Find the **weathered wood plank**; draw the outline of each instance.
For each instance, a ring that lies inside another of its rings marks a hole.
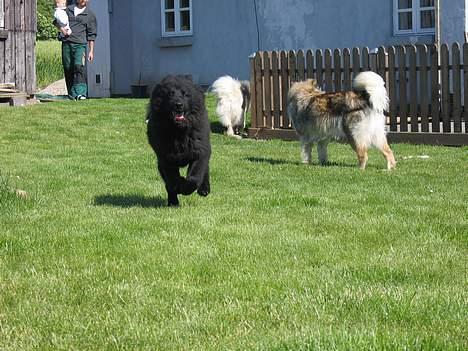
[[[446,44],[442,44],[440,56],[441,56],[441,87],[442,109],[442,120],[443,132],[450,132],[451,127],[450,122],[450,88],[449,65],[449,49]]]
[[[251,113],[251,125],[253,126],[257,126],[256,124],[257,112],[257,91],[258,87],[256,81],[256,76],[258,73],[255,66],[255,62],[256,54],[254,56],[249,58],[250,66],[250,76],[251,98],[251,105],[250,109]]]
[[[355,47],[352,50],[352,76],[353,80],[356,76],[356,75],[360,73],[361,69],[361,64],[360,59],[361,57],[359,48]]]
[[[333,91],[332,74],[332,53],[330,49],[326,49],[324,52],[324,62],[325,70],[324,68],[325,87],[325,91],[329,92]]]
[[[372,59],[375,55],[371,53],[368,47],[363,47],[362,50],[362,69],[363,71],[367,71],[372,70],[371,65],[372,67],[372,61],[376,61]]]
[[[433,133],[393,132],[389,132],[387,136],[389,143],[405,143],[420,144],[435,145],[458,146],[468,145],[468,134],[460,133],[455,133],[451,134],[447,133]],[[261,139],[278,139],[294,141],[299,139],[296,132],[292,129],[283,129],[277,130],[261,128],[248,128],[248,138]]]
[[[343,51],[343,78],[344,90],[349,91],[347,90],[351,90],[351,59],[350,50],[346,47]]]
[[[341,61],[341,53],[339,49],[334,49],[333,54],[333,63],[334,69],[333,67],[334,73],[334,90],[337,91],[341,91],[342,89],[342,75],[341,68],[342,70]]]
[[[388,80],[388,79],[386,71],[386,67],[388,66],[388,56],[385,47],[381,46],[378,48],[377,55],[377,71],[376,71],[384,80],[386,84]]]
[[[296,59],[297,65],[297,78],[296,76],[297,81],[303,81],[305,78],[305,61],[304,52],[301,50],[300,49],[297,53]]]
[[[296,60],[296,55],[294,51],[292,50],[291,49],[288,53],[288,69],[290,81],[290,85],[297,81],[297,77]]]
[[[271,55],[272,80],[273,112],[273,128],[280,128],[280,111],[281,107],[280,100],[280,94],[279,73],[279,69],[278,52],[273,51]]]
[[[288,57],[286,51],[280,51],[280,65],[281,87],[281,113],[282,111],[281,118],[281,127],[286,129],[289,125],[289,122],[287,114],[287,96],[289,89],[288,65]]]
[[[416,67],[417,66],[416,49],[415,45],[410,45],[412,46],[407,47],[407,51],[409,58],[409,73],[408,77],[409,81],[410,109],[410,119],[411,131],[418,131],[418,83]]]
[[[408,131],[408,126],[407,115],[408,117],[407,108],[408,110],[407,103],[407,88],[406,65],[406,50],[404,46],[397,46],[398,64],[399,89],[399,104],[400,126],[400,131],[404,132]]]
[[[420,104],[421,126],[421,132],[429,132],[429,93],[430,95],[428,84],[428,51],[426,45],[418,45],[417,49],[418,51],[419,63],[420,85],[421,89],[420,96]]]
[[[315,74],[314,73],[314,58],[312,50],[307,50],[306,55],[306,77],[310,79],[314,78]]]
[[[462,116],[461,93],[462,89],[461,84],[460,54],[460,47],[458,43],[454,43],[452,47],[452,66],[453,88],[452,113],[451,113],[454,125],[454,132],[462,132]]]
[[[430,45],[428,48],[430,49],[431,61],[430,69],[431,77],[431,130],[434,132],[440,132],[440,98],[439,69],[439,56],[437,47],[434,45]]]
[[[317,85],[322,88],[323,86],[323,59],[322,50],[318,49],[315,54],[316,66],[316,77]]]
[[[263,81],[261,72],[262,72],[262,52],[256,52],[254,60],[254,65],[256,73],[255,76],[255,82],[256,90],[255,88],[256,98],[256,115],[252,122],[252,127],[264,127],[263,118]]]
[[[270,63],[269,52],[265,51],[263,54],[263,69],[264,73],[263,77],[264,95],[264,106],[265,126],[268,128],[272,128],[271,99],[271,74]]]
[[[390,131],[397,131],[397,115],[398,111],[397,107],[396,82],[396,64],[395,53],[395,49],[393,46],[388,49],[388,85],[390,104],[389,103],[390,126]]]

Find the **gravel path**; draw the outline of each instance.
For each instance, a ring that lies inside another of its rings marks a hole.
[[[38,94],[46,94],[55,96],[66,95],[67,95],[67,91],[66,86],[65,79],[61,79],[51,84],[45,88],[39,91],[38,90]]]

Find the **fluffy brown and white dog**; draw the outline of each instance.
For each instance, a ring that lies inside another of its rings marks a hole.
[[[360,168],[365,169],[368,158],[367,154],[369,147],[374,146],[381,151],[387,162],[387,170],[395,168],[396,162],[392,151],[387,143],[384,112],[388,107],[389,101],[383,80],[378,74],[369,71],[358,74],[353,81],[352,91],[325,93],[318,88],[315,80],[310,79],[305,81],[297,82],[293,84],[288,94],[288,112],[301,143],[301,154],[303,163],[311,163],[311,149],[314,143],[317,143],[318,158],[321,165],[328,163],[327,146],[330,140],[344,140],[350,143],[357,155]]]
[[[217,97],[217,102],[216,113],[218,116],[220,122],[226,130],[226,134],[233,137],[240,138],[244,128],[245,128],[245,119],[250,103],[250,82],[246,81],[240,81],[227,75],[219,78],[213,83],[210,89]]]

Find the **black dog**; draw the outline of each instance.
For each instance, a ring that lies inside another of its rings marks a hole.
[[[195,191],[202,196],[206,196],[210,193],[209,172],[209,160],[211,155],[210,136],[210,128],[203,91],[192,83],[189,79],[183,76],[167,76],[155,87],[152,93],[147,118],[147,135],[150,144],[156,154],[159,173],[164,181],[168,195],[168,206],[179,206],[177,194],[188,195]],[[179,168],[188,166],[186,178],[180,176]]]

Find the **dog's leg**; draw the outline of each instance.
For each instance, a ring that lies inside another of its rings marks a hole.
[[[201,196],[207,196],[210,192],[209,172],[209,166],[207,166],[205,173],[203,177],[203,180],[197,191],[197,193]]]
[[[227,128],[226,132],[227,136],[233,136],[235,135],[232,125],[228,125]]]
[[[158,162],[158,168],[159,172],[165,183],[166,190],[168,195],[168,206],[178,206],[179,202],[177,196],[177,185],[178,179],[181,179],[178,167],[171,167],[165,166]]]
[[[323,140],[318,142],[317,146],[318,158],[321,165],[326,165],[328,162],[328,154],[327,152],[328,140]]]
[[[360,169],[364,170],[366,167],[366,166],[368,159],[368,147],[365,145],[355,145],[355,147],[354,148],[357,155],[358,160]]]
[[[180,184],[180,193],[184,195],[188,195],[192,193],[198,189],[203,193],[199,195],[205,194],[208,195],[209,191],[209,179],[207,174],[208,172],[208,164],[209,158],[203,157],[198,160],[190,164],[187,171],[187,177]],[[205,181],[208,181],[208,188],[206,188],[207,183],[206,185]],[[205,184],[205,188],[201,187]]]
[[[301,155],[302,163],[307,164],[309,164],[311,161],[311,148],[312,150],[313,143],[312,143],[305,139],[301,139]]]
[[[226,133],[227,136],[232,137],[237,139],[241,139],[241,136],[240,135],[236,135],[236,134],[232,126],[233,125],[229,125],[227,128]]]
[[[393,153],[386,141],[383,146],[379,147],[379,149],[382,153],[387,162],[387,169],[390,170],[396,168],[396,161],[394,157]]]

